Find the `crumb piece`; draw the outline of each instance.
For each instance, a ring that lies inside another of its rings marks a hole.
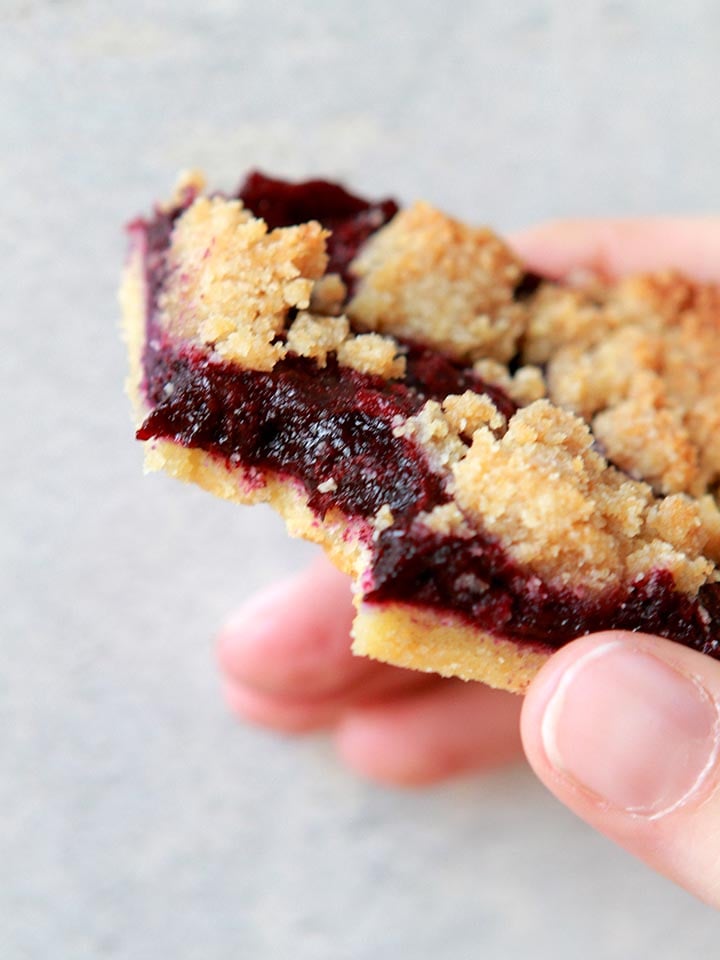
[[[283,329],[289,307],[308,309],[314,280],[321,276],[326,264],[325,242],[326,232],[315,222],[268,231],[265,222],[253,218],[238,201],[203,197],[196,199],[175,225],[169,255],[170,266],[178,265],[170,277],[160,303],[166,324],[174,334],[213,345],[220,357],[234,360],[251,369],[268,370],[285,354],[284,344],[272,342]]]
[[[610,459],[632,475],[649,481],[658,493],[685,492],[700,496],[720,480],[720,293],[715,286],[693,283],[671,270],[648,276],[633,277],[613,286],[590,285],[573,289],[544,284],[534,298],[523,347],[523,359],[547,365],[548,396],[555,402],[591,422]]]
[[[484,381],[506,390],[512,379],[512,377],[506,364],[490,358],[484,358],[475,362],[473,366],[473,371]]]
[[[286,344],[289,351],[305,357],[314,358],[320,367],[326,366],[328,352],[336,352],[349,335],[349,325],[346,317],[317,316],[302,311],[296,318],[288,329]]]
[[[380,533],[392,526],[394,521],[394,517],[391,509],[388,504],[384,504],[380,508],[377,513],[374,520],[374,536],[376,540]]]
[[[311,295],[310,309],[314,313],[336,316],[341,315],[347,292],[346,286],[338,274],[327,274],[316,281],[313,287]]]
[[[326,480],[318,484],[317,489],[318,493],[329,493],[334,492],[337,488],[337,481],[331,477]]]
[[[627,396],[639,371],[657,371],[661,365],[661,344],[658,336],[631,325],[608,334],[607,338],[593,348],[582,342],[560,348],[552,358],[548,370],[548,384],[554,401],[588,420],[597,412],[617,403]]]
[[[666,323],[674,323],[678,317],[687,317],[691,315],[704,327],[716,330],[720,311],[720,289],[716,284],[702,283],[691,280],[674,270],[664,270],[651,274],[638,274],[625,278],[609,291],[611,300],[636,313],[649,313],[659,317]]]
[[[490,231],[462,225],[424,203],[419,203],[401,212],[369,241],[353,264],[352,270],[359,278],[358,289],[347,310],[352,319],[359,327],[380,332],[388,332],[440,348],[461,360],[472,360],[488,356],[505,361],[512,357],[525,324],[526,314],[524,306],[513,302],[513,291],[522,274],[521,267],[508,247]]]
[[[469,537],[473,532],[456,503],[450,502],[435,507],[430,511],[419,515],[418,520],[432,531],[440,535],[446,536]]]
[[[703,557],[691,559],[668,543],[658,539],[641,545],[628,556],[626,564],[628,578],[633,579],[655,569],[666,570],[672,574],[677,590],[693,594],[712,577],[713,565]]]
[[[662,395],[653,395],[652,385],[648,383],[648,388],[597,415],[593,421],[593,430],[610,460],[626,472],[649,483],[658,493],[696,492],[699,470],[697,452],[677,413],[666,408],[662,403]],[[662,386],[658,381],[657,386],[662,390]]]
[[[525,406],[536,400],[544,398],[547,392],[545,380],[542,370],[538,367],[530,364],[519,367],[513,376],[507,366],[492,359],[484,359],[476,362],[473,366],[474,371],[484,382],[500,387],[518,406]]]
[[[202,172],[196,169],[189,169],[181,172],[178,177],[172,194],[168,202],[162,204],[162,208],[166,210],[172,210],[177,207],[186,204],[189,199],[193,199],[202,194],[206,187],[206,179]]]
[[[495,431],[504,429],[506,425],[506,420],[489,397],[483,394],[478,394],[468,390],[460,395],[450,395],[443,400],[442,407],[450,427],[457,434],[469,437],[479,428],[486,425]]]
[[[548,284],[543,284],[533,299],[532,309],[528,322],[523,345],[523,358],[526,363],[543,365],[564,345],[579,342],[588,345],[601,341],[613,329],[621,323],[621,318],[590,298],[586,291]]]
[[[431,400],[426,402],[417,414],[395,428],[394,432],[397,437],[413,437],[426,449],[432,468],[439,471],[447,468],[465,455],[467,448],[452,428],[439,402]]]
[[[392,338],[370,333],[351,337],[339,345],[337,353],[339,364],[354,368],[362,373],[375,375],[388,379],[399,379],[405,375],[406,365],[405,357],[398,355],[398,343]]]
[[[592,436],[584,421],[541,400],[521,410],[510,420],[506,435],[498,440],[487,427],[477,431],[466,457],[454,465],[456,499],[463,510],[491,533],[502,538],[513,556],[551,583],[598,592],[617,582],[659,569],[670,570],[680,590],[691,592],[714,577],[713,563],[701,554],[710,540],[720,532],[720,521],[707,504],[702,513],[695,502],[681,494],[657,500],[648,485],[628,478],[612,467],[592,449]]]
[[[691,557],[698,557],[704,549],[708,538],[708,531],[705,529],[697,502],[682,494],[675,494],[659,500],[649,508],[647,516],[647,530],[650,535],[654,534],[680,551]]]
[[[699,491],[712,490],[720,481],[720,387],[714,389],[708,386],[708,394],[689,407],[685,419],[685,423],[698,453],[698,462],[699,472],[696,485]]]
[[[521,406],[527,405],[546,396],[547,390],[544,376],[540,367],[528,364],[519,368],[511,379],[507,387],[507,393],[515,403]]]
[[[609,585],[622,571],[622,555],[616,538],[608,528],[610,518],[603,502],[603,494],[611,499],[616,490],[603,488],[604,461],[591,450],[592,438],[586,425],[577,418],[554,407],[545,401],[538,401],[517,413],[510,421],[507,433],[499,440],[486,428],[477,431],[467,456],[455,465],[456,497],[461,506],[492,534],[501,536],[515,558],[552,582],[600,590]]]

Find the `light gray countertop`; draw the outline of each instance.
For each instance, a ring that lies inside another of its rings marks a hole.
[[[122,387],[126,364],[118,333],[117,280],[124,249],[122,223],[168,191],[179,168],[203,165],[216,185],[230,189],[249,166],[287,175],[330,174],[372,195],[421,196],[457,214],[505,229],[555,216],[717,211],[719,202],[720,7],[713,0],[477,3],[396,2],[124,0],[123,5],[81,0],[0,0],[0,131],[3,442],[2,628],[0,646],[0,955],[1,959],[352,960],[395,958],[664,958],[716,956],[720,919],[575,820],[522,767],[421,792],[393,792],[359,781],[339,766],[323,736],[291,741],[237,724],[223,706],[210,638],[226,611],[279,572],[298,568],[313,551],[287,539],[281,522],[263,508],[240,510],[162,477],[144,478]]]

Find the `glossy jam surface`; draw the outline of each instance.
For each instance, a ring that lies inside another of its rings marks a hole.
[[[440,477],[430,470],[424,455],[414,442],[394,436],[393,423],[416,412],[423,400],[418,395],[375,377],[360,374],[331,360],[319,376],[315,361],[293,356],[277,363],[272,372],[240,371],[226,363],[213,361],[198,351],[167,348],[159,352],[149,378],[149,398],[154,408],[137,434],[140,439],[164,437],[189,447],[198,447],[226,460],[229,464],[271,470],[302,482],[312,508],[322,516],[333,505],[350,517],[369,519],[386,503],[399,518],[445,501]]]
[[[300,183],[290,183],[253,172],[244,181],[237,193],[243,204],[257,216],[263,218],[271,229],[316,220],[332,231],[327,243],[329,259],[327,271],[340,273],[346,283],[353,284],[347,268],[367,239],[398,212],[398,205],[392,199],[370,202],[351,194],[339,185],[322,180],[313,180]]]
[[[499,543],[480,532],[467,539],[438,535],[418,521],[418,515],[448,500],[443,478],[430,469],[424,450],[410,438],[395,436],[394,424],[417,412],[428,397],[438,399],[470,389],[488,394],[507,417],[517,409],[508,396],[434,350],[404,343],[408,375],[397,384],[339,367],[332,357],[322,371],[310,360],[290,355],[269,373],[239,369],[186,344],[169,343],[156,322],[155,304],[167,272],[165,257],[174,221],[191,199],[173,211],[159,211],[152,221],[136,221],[130,228],[144,251],[148,297],[148,330],[145,356],[146,392],[151,412],[137,434],[140,439],[162,438],[204,450],[231,465],[263,471],[277,472],[303,485],[312,509],[321,517],[333,506],[352,518],[369,521],[385,503],[393,511],[393,524],[374,540],[369,601],[419,604],[459,616],[499,636],[556,647],[578,635],[600,629],[619,628],[657,633],[720,657],[720,585],[707,585],[695,600],[677,592],[670,572],[658,571],[597,598],[551,587],[512,560]],[[273,227],[317,219],[333,231],[329,245],[331,268],[348,278],[348,265],[366,239],[398,210],[392,201],[370,204],[323,180],[292,185],[253,173],[237,192],[245,204]],[[531,295],[541,279],[528,273],[515,291],[518,299]]]

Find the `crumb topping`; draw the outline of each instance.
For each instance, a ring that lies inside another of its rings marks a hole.
[[[698,511],[706,538],[705,549],[706,555],[716,563],[720,563],[720,510],[716,501],[710,495],[706,495],[697,500]]]
[[[488,396],[468,390],[460,395],[451,395],[445,398],[442,404],[442,408],[451,429],[460,436],[471,438],[475,431],[485,424],[495,431],[504,429],[506,425],[506,418],[498,411],[496,406]]]
[[[351,337],[345,340],[339,347],[337,353],[339,364],[354,368],[362,373],[377,375],[386,379],[398,379],[404,376],[406,368],[406,358],[398,354],[398,343],[392,338],[370,333]]]
[[[329,479],[323,481],[317,485],[317,491],[320,493],[331,493],[336,491],[338,486],[336,480],[332,477],[327,478]]]
[[[405,376],[406,358],[398,353],[398,344],[394,339],[374,334],[352,335],[346,316],[315,316],[304,312],[299,314],[288,329],[286,341],[287,349],[301,356],[314,358],[321,368],[326,366],[328,353],[336,354],[339,363],[363,373],[375,375],[387,379],[396,379]]]
[[[168,202],[162,205],[162,209],[169,210],[185,204],[188,198],[193,199],[203,193],[206,187],[206,180],[204,174],[200,171],[196,169],[189,169],[181,172],[177,178],[173,193]]]
[[[614,582],[660,567],[673,571],[679,589],[693,591],[713,577],[713,564],[700,554],[709,538],[696,502],[679,495],[660,505],[647,484],[627,478],[593,450],[593,437],[585,422],[542,399],[520,410],[510,421],[505,435],[498,439],[487,426],[476,431],[466,456],[453,465],[455,496],[462,509],[492,534],[500,537],[513,556],[552,584],[601,591]]]
[[[299,314],[288,329],[286,343],[289,350],[301,356],[314,358],[320,367],[326,367],[328,353],[335,353],[349,336],[349,324],[346,317],[319,316],[304,312]]]
[[[338,274],[330,273],[318,279],[312,289],[310,308],[315,313],[336,316],[342,313],[347,294],[347,289],[342,279]]]
[[[488,230],[466,227],[421,202],[398,214],[363,246],[350,271],[358,279],[352,299],[338,274],[327,274],[326,231],[316,222],[270,230],[233,199],[197,197],[176,222],[168,255],[169,273],[159,300],[162,322],[173,335],[205,344],[219,356],[254,370],[268,371],[289,352],[315,360],[321,369],[333,354],[340,365],[390,380],[404,378],[407,364],[399,338],[434,347],[504,391],[521,408],[508,421],[488,396],[469,391],[426,402],[418,414],[394,425],[396,436],[411,437],[424,447],[432,470],[444,475],[454,500],[421,515],[432,531],[465,535],[473,523],[502,540],[511,555],[550,583],[594,592],[659,568],[671,571],[679,589],[690,593],[719,576],[714,566],[720,559],[720,512],[716,499],[720,475],[720,290],[670,273],[631,278],[609,287],[586,277],[573,285],[542,282],[536,292],[516,303],[513,295],[524,271],[507,246]],[[196,196],[204,185],[201,176],[192,173],[177,185],[175,203]],[[394,522],[389,507],[375,515],[375,530],[381,531]],[[330,475],[317,488],[331,494],[337,483]]]
[[[675,273],[667,272],[652,276],[633,277],[608,288],[568,289],[549,284],[542,286],[529,312],[523,354],[528,362],[545,364],[549,398],[587,420],[610,460],[635,477],[646,480],[658,494],[685,492],[696,497],[713,488],[720,478],[720,292],[710,285],[694,284]]]
[[[546,396],[547,388],[543,373],[540,367],[529,364],[520,366],[513,375],[506,365],[490,359],[478,360],[474,365],[473,369],[485,382],[499,387],[516,403],[520,406],[524,406],[536,400]]]
[[[437,401],[429,399],[415,416],[410,417],[395,428],[394,432],[397,437],[412,437],[424,447],[431,467],[438,472],[444,471],[466,454],[467,448],[443,411],[442,405]]]
[[[593,430],[610,460],[628,473],[643,478],[662,494],[684,491],[696,492],[699,475],[698,452],[680,418],[678,411],[668,407],[661,393],[653,400],[653,392],[635,394],[597,415],[593,421]]]
[[[390,507],[388,504],[384,504],[378,511],[374,520],[374,536],[376,538],[385,530],[391,527],[394,522],[394,516]]]
[[[223,358],[237,361],[250,369],[269,370],[287,352],[283,343],[274,341],[283,329],[289,308],[308,309],[314,281],[321,277],[326,266],[325,231],[315,222],[269,231],[262,220],[254,219],[239,201],[199,197],[180,218],[174,229],[169,254],[170,276],[159,301],[166,327],[175,335],[209,344]]]
[[[458,360],[470,361],[487,356],[504,362],[512,358],[525,325],[523,306],[513,302],[513,291],[521,276],[521,267],[508,247],[489,230],[467,227],[423,203],[418,203],[396,215],[391,222],[375,234],[361,251],[351,268],[359,280],[357,292],[347,308],[353,323],[370,330],[396,335],[442,349]]]
[[[472,536],[473,531],[462,512],[455,503],[450,502],[435,507],[430,511],[419,515],[419,519],[427,528],[436,534],[463,538]]]

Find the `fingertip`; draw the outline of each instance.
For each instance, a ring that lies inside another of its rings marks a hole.
[[[701,281],[717,281],[720,277],[720,217],[647,217],[642,218],[609,218],[554,220],[518,231],[509,238],[511,245],[529,268],[552,279],[560,279],[579,269],[588,271],[608,282],[627,274],[668,269],[680,270]]]
[[[408,788],[424,786],[443,779],[445,775],[433,758],[429,758],[414,739],[404,735],[404,731],[393,727],[392,710],[384,708],[351,711],[341,719],[335,732],[335,744],[339,757],[346,766],[361,777],[386,786],[398,788]]]
[[[338,705],[330,703],[293,702],[275,697],[232,682],[224,682],[223,687],[224,698],[232,713],[247,723],[284,734],[301,734],[328,729],[336,721],[338,714]]]
[[[481,684],[437,679],[430,686],[422,687],[395,701],[350,710],[343,715],[336,734],[338,750],[346,763],[361,775],[388,785],[412,787],[436,783],[464,773],[495,767],[515,759],[521,754],[517,724],[520,705],[517,697],[490,689]]]
[[[609,647],[624,645],[633,648],[644,641],[651,641],[655,638],[633,632],[617,630],[613,631],[604,631],[581,637],[557,650],[546,662],[531,683],[523,700],[520,721],[520,731],[525,754],[538,775],[545,781],[553,780],[557,774],[547,748],[549,716],[562,692],[567,689],[581,667],[585,666],[592,667],[593,661]]]
[[[603,219],[586,219],[582,220],[556,220],[533,226],[517,233],[511,239],[512,246],[530,268],[552,279],[561,279],[578,270],[584,270],[605,281],[616,279],[625,269],[633,269],[636,261],[639,235],[646,238],[652,229],[651,221],[639,221]],[[647,261],[647,243],[642,243],[643,247]]]
[[[257,666],[258,657],[265,659],[268,647],[272,645],[275,633],[292,589],[292,579],[270,586],[247,601],[229,615],[219,629],[216,636],[216,653],[219,665],[224,673],[240,682],[245,681]]]
[[[529,762],[543,783],[568,807],[600,831],[701,898],[717,904],[720,887],[720,849],[715,841],[720,823],[720,664],[710,657],[661,637],[617,631],[585,637],[567,645],[549,660],[527,692],[521,723],[523,742]]]
[[[317,697],[335,694],[365,674],[369,668],[352,655],[350,648],[350,630],[353,613],[348,579],[322,563],[267,589],[245,604],[228,619],[218,632],[216,646],[218,661],[222,671],[236,683],[277,695]]]

